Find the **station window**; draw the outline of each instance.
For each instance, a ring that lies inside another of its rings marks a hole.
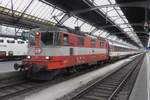
[[[2,39],[0,39],[0,43],[3,43],[5,41]]]
[[[7,40],[7,43],[15,43],[15,41],[13,40]]]
[[[69,38],[68,34],[64,34],[63,39],[64,46],[68,46],[69,44]]]
[[[19,45],[20,44],[24,44],[24,41],[17,41]]]
[[[84,44],[84,38],[82,37],[78,37],[78,44],[79,46],[83,46]]]

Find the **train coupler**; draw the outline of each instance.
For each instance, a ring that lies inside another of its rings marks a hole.
[[[16,63],[15,62],[14,67],[15,70],[24,71],[26,70],[26,65],[22,64],[18,64]]]

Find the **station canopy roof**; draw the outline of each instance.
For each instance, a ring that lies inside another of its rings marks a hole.
[[[133,47],[137,46],[138,47],[142,47],[147,45],[147,43],[148,39],[143,40],[143,36],[146,37],[150,36],[146,34],[145,35],[143,28],[131,24],[134,19],[135,21],[137,17],[133,17],[133,16],[137,16],[141,17],[143,13],[139,7],[138,12],[140,13],[136,15],[134,12],[136,11],[135,8],[127,8],[116,5],[122,3],[131,3],[130,1],[134,2],[134,0],[0,0],[0,6],[7,8],[12,9],[12,13],[14,11],[18,11],[24,13],[25,13],[25,14],[21,14],[21,18],[26,16],[24,15],[27,14],[49,21],[51,21],[53,25],[59,25],[66,26],[72,28],[76,27],[74,26],[79,26],[81,29],[81,31],[87,32],[94,35],[106,38],[112,40],[117,41],[129,46]],[[137,18],[137,22],[139,21]],[[142,31],[142,33],[138,32]]]

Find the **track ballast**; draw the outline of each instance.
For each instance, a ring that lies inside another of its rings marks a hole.
[[[142,55],[138,57],[130,63],[107,77],[102,80],[98,80],[91,85],[87,87],[83,90],[78,93],[76,93],[78,94],[74,96],[69,100],[127,100],[129,98],[131,90],[132,90],[134,83],[139,71],[142,64],[142,61],[144,56]]]

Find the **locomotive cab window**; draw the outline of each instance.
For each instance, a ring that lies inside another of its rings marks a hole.
[[[53,32],[41,32],[41,40],[42,44],[46,45],[44,46],[56,45],[60,45],[60,37],[59,33]]]
[[[41,35],[41,40],[43,44],[47,46],[48,45],[52,45],[53,43],[53,33],[51,32],[42,32]]]

